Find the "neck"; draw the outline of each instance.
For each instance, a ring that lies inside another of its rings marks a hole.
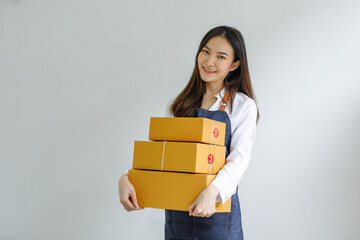
[[[223,82],[219,83],[211,83],[207,82],[206,85],[205,94],[208,95],[215,95],[219,93],[224,87],[224,86]]]

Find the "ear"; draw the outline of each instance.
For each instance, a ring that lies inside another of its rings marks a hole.
[[[233,71],[240,66],[240,60],[237,60],[237,61],[233,63],[230,69],[230,71]]]

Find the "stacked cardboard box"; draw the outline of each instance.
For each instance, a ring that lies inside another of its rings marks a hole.
[[[150,126],[149,141],[135,141],[134,146],[133,169],[129,170],[129,180],[133,184],[137,194],[139,206],[174,210],[188,211],[188,207],[195,201],[198,195],[208,186],[225,163],[226,149],[224,145],[225,139],[226,124],[224,123],[204,118],[158,118],[152,117],[150,120]],[[216,212],[229,212],[231,207],[231,199],[224,204],[216,203]]]

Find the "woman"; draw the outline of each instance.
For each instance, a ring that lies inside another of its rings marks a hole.
[[[203,38],[196,55],[194,71],[187,85],[171,105],[169,110],[174,117],[205,117],[226,123],[226,131],[225,144],[227,149],[226,156],[226,163],[209,186],[201,192],[197,198],[189,207],[189,212],[165,210],[165,239],[226,239],[237,240],[243,239],[240,206],[237,191],[237,186],[249,162],[252,146],[256,133],[256,126],[259,116],[250,79],[245,46],[243,37],[237,29],[226,26],[220,26],[210,30]],[[126,210],[129,211],[142,209],[137,203],[135,190],[125,174],[119,179],[119,186],[120,200]],[[215,213],[215,202],[225,202],[231,197],[231,213]]]

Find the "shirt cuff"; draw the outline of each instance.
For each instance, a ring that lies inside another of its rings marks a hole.
[[[210,183],[214,186],[217,187],[219,191],[219,195],[216,198],[216,202],[222,202],[223,205],[230,197],[231,199],[231,195],[226,195],[224,190],[223,187],[226,183],[221,179],[220,178],[216,178]]]

